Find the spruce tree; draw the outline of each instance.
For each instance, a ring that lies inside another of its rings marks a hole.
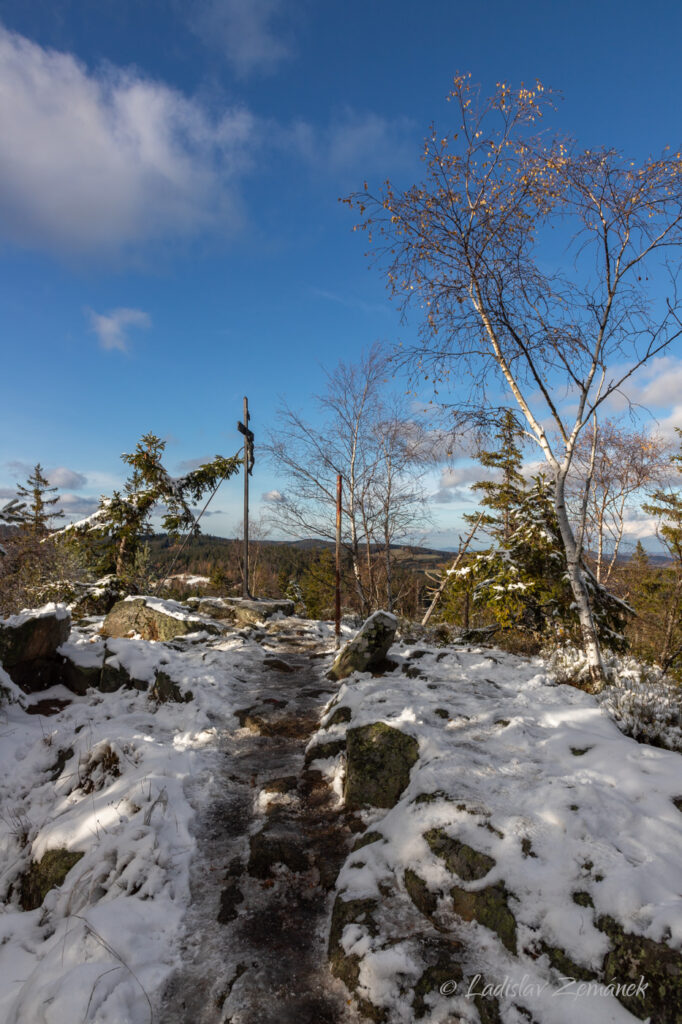
[[[534,478],[531,486],[516,504],[509,507],[509,537],[490,551],[477,556],[471,570],[475,579],[474,604],[486,606],[503,629],[519,630],[538,641],[544,640],[580,642],[580,625],[567,572],[566,557],[556,517],[552,484],[541,474]],[[583,565],[600,642],[615,651],[625,647],[623,632],[630,609],[600,585],[587,566]]]
[[[23,526],[36,536],[44,536],[52,527],[53,521],[63,517],[63,511],[54,508],[60,501],[57,487],[50,486],[49,481],[44,474],[42,466],[39,462],[34,466],[33,473],[27,478],[26,485],[19,484],[17,490],[19,498],[24,500],[25,507],[22,514]]]
[[[488,451],[484,450],[479,452],[477,458],[484,467],[498,470],[501,474],[501,481],[480,481],[472,485],[472,490],[482,492],[484,496],[481,500],[481,504],[484,508],[492,510],[492,514],[486,514],[482,523],[485,530],[497,541],[507,541],[511,533],[511,512],[519,503],[526,489],[526,482],[521,472],[522,458],[520,443],[523,433],[514,415],[510,410],[506,410],[501,419],[494,437],[499,443],[497,449]],[[467,519],[473,521],[478,517],[469,515]]]
[[[110,566],[124,582],[134,586],[139,564],[139,549],[145,533],[150,530],[152,512],[160,505],[165,506],[161,518],[162,525],[172,539],[184,531],[198,533],[198,528],[191,506],[209,491],[217,489],[220,482],[238,471],[242,463],[238,455],[228,458],[218,456],[179,478],[172,478],[161,463],[166,443],[151,432],[144,435],[137,444],[134,452],[122,455],[122,460],[133,469],[122,490],[115,490],[111,497],[103,496],[96,512],[85,519],[66,528],[65,532],[88,537],[97,536],[107,538],[109,548]]]
[[[658,654],[658,659],[665,671],[682,663],[682,494],[675,490],[666,491],[661,489],[650,495],[650,500],[642,506],[644,511],[660,519],[657,534],[669,554],[672,565],[666,574],[668,578],[664,606],[664,633]],[[682,473],[682,442],[679,453],[671,458],[678,472]],[[676,428],[678,434],[682,440],[682,430]]]

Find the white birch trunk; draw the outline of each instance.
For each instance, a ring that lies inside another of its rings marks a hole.
[[[567,513],[565,498],[565,480],[568,467],[565,463],[556,477],[555,506],[559,528],[566,554],[568,576],[574,598],[580,626],[584,650],[587,656],[590,676],[588,691],[596,694],[602,690],[606,680],[606,675],[586,584],[580,565],[580,554]]]

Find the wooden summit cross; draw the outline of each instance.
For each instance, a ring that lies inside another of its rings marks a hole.
[[[243,531],[244,543],[243,597],[248,599],[252,596],[249,589],[249,552],[248,548],[249,540],[249,477],[252,473],[255,460],[254,451],[254,433],[248,426],[250,418],[248,407],[248,399],[245,395],[243,402],[243,422],[239,421],[237,425],[238,431],[244,435],[244,453],[243,457],[244,473],[244,527]]]

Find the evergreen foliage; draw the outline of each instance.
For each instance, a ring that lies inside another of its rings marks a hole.
[[[198,527],[190,503],[200,501],[208,491],[214,491],[221,481],[237,472],[241,464],[240,458],[218,456],[180,478],[172,478],[160,462],[167,443],[149,432],[140,439],[133,453],[122,455],[122,460],[133,469],[122,491],[115,490],[111,497],[102,497],[97,511],[91,516],[66,528],[64,532],[108,538],[109,565],[123,581],[134,585],[141,572],[140,546],[145,533],[149,533],[152,513],[161,504],[164,508],[161,518],[164,529],[173,540],[183,531],[198,533]]]
[[[659,489],[652,494],[649,501],[643,505],[644,512],[659,518],[658,536],[670,556],[672,568],[668,575],[667,586],[662,594],[659,588],[657,595],[663,605],[664,633],[661,641],[660,662],[665,672],[672,666],[682,661],[682,495],[679,491]],[[682,443],[679,451],[671,460],[678,471],[682,474]],[[676,428],[678,434],[682,440],[682,430]]]
[[[71,600],[75,595],[75,581],[87,577],[87,568],[81,556],[70,544],[56,541],[49,533],[55,521],[64,515],[57,507],[60,500],[57,488],[50,485],[39,462],[34,467],[25,484],[18,485],[18,497],[2,510],[0,521],[15,527],[6,542],[6,555],[0,567],[0,614],[12,614],[25,607],[35,607],[50,601]]]
[[[19,501],[23,500],[25,506],[21,516],[22,526],[37,536],[44,536],[53,525],[53,521],[62,518],[64,514],[62,510],[54,508],[60,501],[57,487],[51,486],[44,474],[43,467],[39,463],[34,466],[32,474],[27,478],[26,485],[18,484],[17,491]]]
[[[480,451],[477,456],[482,465],[487,468],[497,470],[501,475],[501,481],[480,481],[472,485],[472,490],[482,492],[484,496],[480,502],[483,507],[493,511],[483,516],[482,527],[497,540],[507,541],[511,532],[511,511],[519,502],[526,489],[526,482],[521,472],[522,458],[520,443],[523,433],[515,416],[510,410],[505,410],[493,437],[500,443],[495,450]],[[469,515],[464,517],[472,523],[477,519],[477,515]]]
[[[501,628],[519,630],[539,641],[580,641],[580,628],[571,587],[567,576],[566,557],[558,527],[551,484],[541,473],[533,479],[532,486],[518,496],[516,504],[507,506],[510,536],[488,551],[479,555],[457,574],[474,581],[473,603],[487,609]],[[630,609],[598,583],[588,567],[583,564],[600,642],[614,650],[623,650],[625,643],[623,632]]]

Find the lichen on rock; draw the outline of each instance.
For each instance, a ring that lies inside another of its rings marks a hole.
[[[448,836],[442,828],[428,830],[424,837],[432,852],[445,861],[446,865],[450,871],[456,874],[464,881],[477,881],[486,876],[495,865],[495,860],[491,857],[452,837]]]
[[[328,674],[329,679],[340,680],[346,678],[354,672],[363,672],[382,664],[395,637],[397,626],[397,619],[393,614],[383,611],[377,611],[366,620],[354,638],[347,643],[337,656]]]
[[[682,953],[663,942],[659,942],[628,932],[610,916],[601,916],[596,923],[598,928],[607,934],[612,944],[612,949],[606,956],[603,967],[604,984],[616,986],[614,993],[619,1001],[633,1014],[642,1019],[648,1018],[658,1024],[678,1024],[682,1017]],[[635,992],[623,992],[623,986],[629,985]]]
[[[344,793],[345,805],[351,809],[357,809],[366,805],[389,808],[395,805],[409,782],[410,770],[418,759],[419,747],[416,739],[382,722],[377,722],[350,729],[346,732],[347,755],[347,767]]]
[[[470,891],[458,886],[453,887],[450,891],[453,911],[465,921],[475,921],[496,933],[504,945],[515,956],[517,951],[516,921],[508,906],[508,894],[502,882],[476,891]]]
[[[84,856],[84,852],[70,851],[64,848],[58,848],[46,851],[40,861],[32,861],[29,868],[21,878],[20,899],[20,904],[23,910],[29,911],[39,908],[50,890],[62,885],[70,869]]]

